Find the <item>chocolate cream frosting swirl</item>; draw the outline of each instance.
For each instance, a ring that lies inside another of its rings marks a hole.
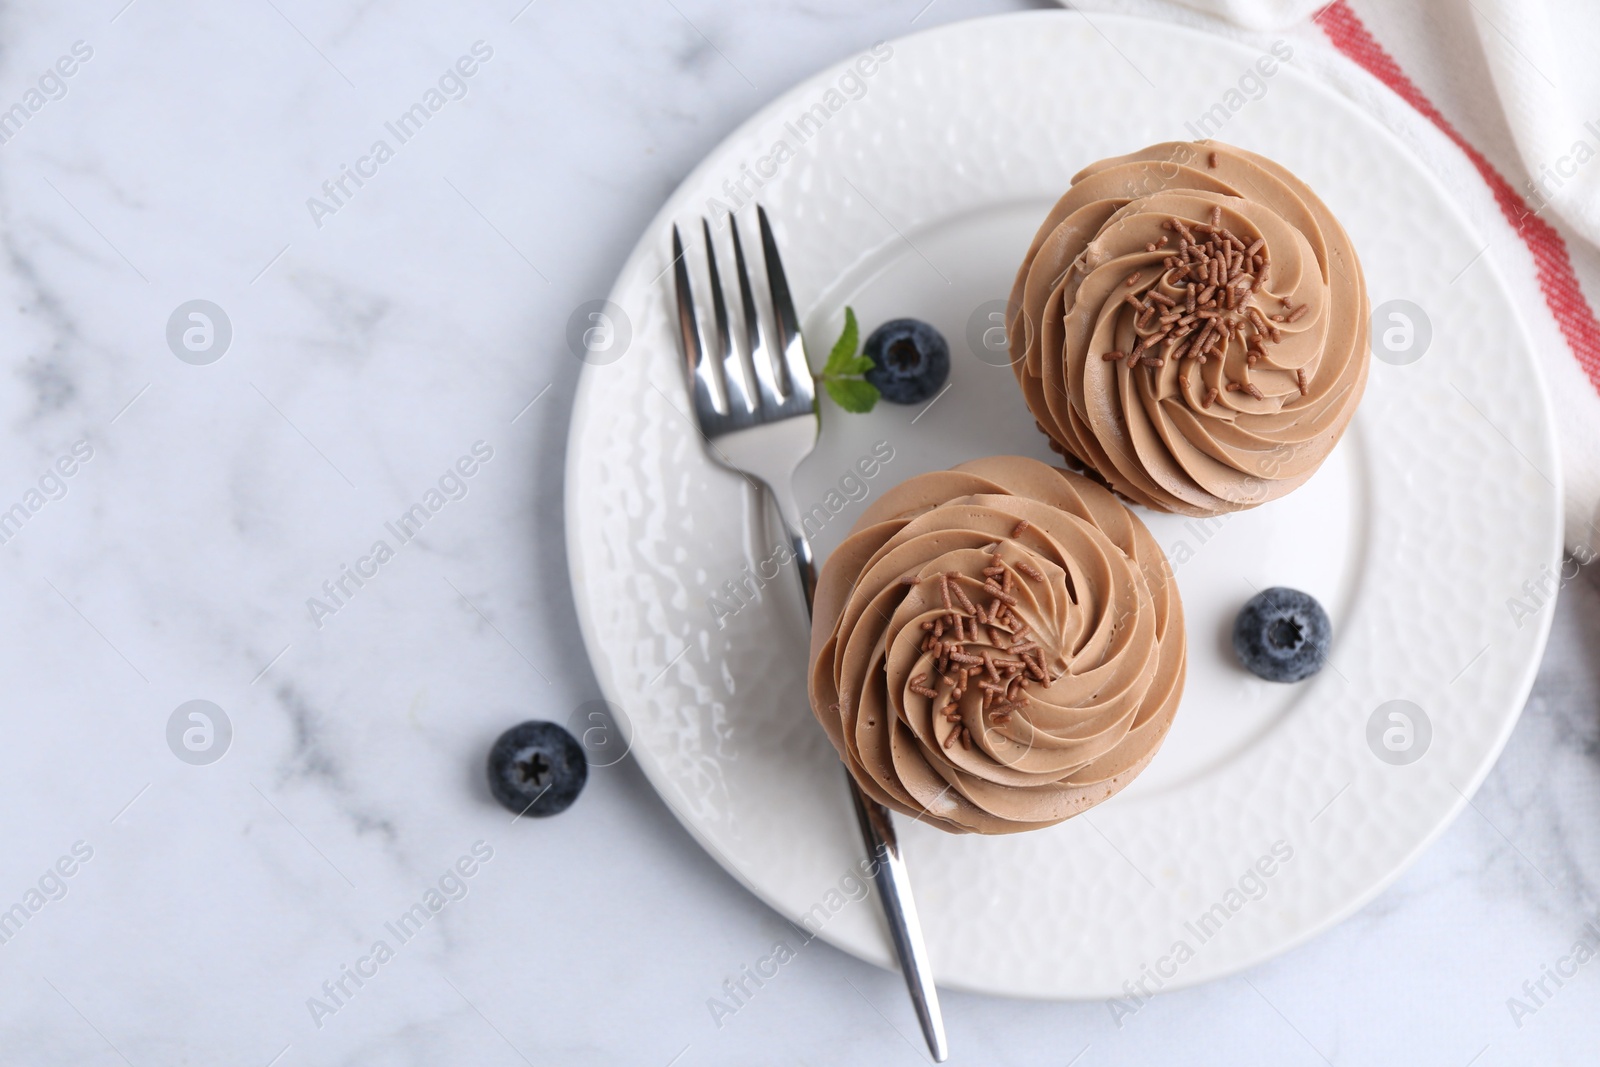
[[[813,709],[860,788],[882,804],[952,832],[1007,833],[1053,825],[1105,800],[1131,781],[1150,761],[1172,723],[1186,674],[1182,609],[1166,558],[1144,525],[1106,489],[1084,477],[1022,457],[993,457],[910,478],[873,503],[823,567],[815,599],[809,687]]]
[[[1166,143],[1093,164],[1079,174],[1042,224],[1018,273],[1007,311],[1011,357],[1029,409],[1056,449],[1080,463],[1129,500],[1155,509],[1199,516],[1242,510],[1285,495],[1313,475],[1341,437],[1362,395],[1369,367],[1367,294],[1358,259],[1346,233],[1320,199],[1299,179],[1271,160],[1220,142]]]

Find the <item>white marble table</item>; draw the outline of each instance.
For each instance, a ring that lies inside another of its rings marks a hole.
[[[753,110],[820,65],[910,28],[1018,5],[909,0],[863,15],[850,3],[562,2],[96,0],[67,6],[30,0],[0,10],[0,117],[0,311],[5,315],[0,478],[3,589],[0,910],[21,903],[27,917],[0,928],[0,1061],[7,1064],[914,1063],[922,1054],[899,980],[818,943],[719,1028],[706,1003],[788,929],[690,841],[630,761],[595,771],[580,803],[561,818],[511,825],[481,786],[480,760],[498,730],[525,717],[563,719],[597,693],[574,625],[562,537],[562,453],[578,365],[563,341],[572,309],[602,294],[642,226],[692,163]],[[1516,1020],[1506,1004],[1564,955],[1600,909],[1599,590],[1583,577],[1563,596],[1540,685],[1502,760],[1470,808],[1392,889],[1336,930],[1245,976],[1158,998],[1118,1025],[1106,1005],[1028,1003],[946,993],[956,1063],[1574,1063],[1600,1042],[1595,976],[1582,970]],[[166,735],[173,710],[194,699],[224,708],[233,732],[225,760],[201,767],[175,759]],[[478,445],[479,460],[412,541],[386,531]],[[480,858],[419,930],[388,932],[476,843]],[[425,126],[388,130],[453,69]],[[210,336],[183,306],[197,299],[219,306]],[[362,561],[379,538],[396,549],[382,564]]]

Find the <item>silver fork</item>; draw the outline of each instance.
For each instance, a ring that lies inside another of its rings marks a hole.
[[[674,225],[673,248],[677,313],[696,419],[715,460],[757,482],[771,496],[783,521],[801,581],[807,613],[811,612],[816,579],[814,560],[792,488],[793,471],[814,448],[818,431],[813,382],[790,292],[766,212],[758,206],[758,220],[776,337],[758,315],[736,220],[730,213],[744,345],[755,380],[752,390],[745,361],[731,331],[710,224],[701,218],[709,271],[711,307],[717,358],[709,358],[702,340],[681,234]],[[934,1062],[944,1062],[948,1053],[937,996],[906,869],[889,811],[863,794],[846,773],[867,853],[875,859],[875,879],[900,966]]]

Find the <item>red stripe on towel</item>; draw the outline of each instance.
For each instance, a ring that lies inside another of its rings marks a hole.
[[[1600,326],[1580,287],[1563,239],[1551,225],[1537,215],[1503,175],[1452,125],[1370,33],[1345,0],[1337,0],[1322,9],[1314,19],[1338,50],[1372,74],[1429,120],[1466,154],[1490,189],[1505,218],[1530,249],[1544,299],[1577,360],[1595,387],[1600,392]]]

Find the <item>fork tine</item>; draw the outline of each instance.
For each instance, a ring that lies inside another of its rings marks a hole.
[[[753,294],[736,219],[730,214],[729,219],[734,241],[737,271],[746,340],[757,382],[761,407],[768,413],[776,413],[782,407],[782,397],[778,385],[768,331],[760,320]]]
[[[756,410],[730,329],[729,320],[711,229],[707,220],[702,216],[702,225],[711,286],[716,345],[722,372],[721,377],[728,415],[736,420],[747,417]]]
[[[799,400],[808,408],[814,403],[814,389],[811,370],[805,354],[792,298],[765,208],[758,206],[758,219],[774,312],[778,343],[783,357],[785,394],[791,400]]]
[[[695,413],[703,433],[707,428],[707,423],[719,416],[715,398],[716,392],[711,383],[712,369],[705,355],[694,310],[693,296],[684,249],[678,227],[673,225],[673,242],[675,290],[680,337],[690,379]]]

